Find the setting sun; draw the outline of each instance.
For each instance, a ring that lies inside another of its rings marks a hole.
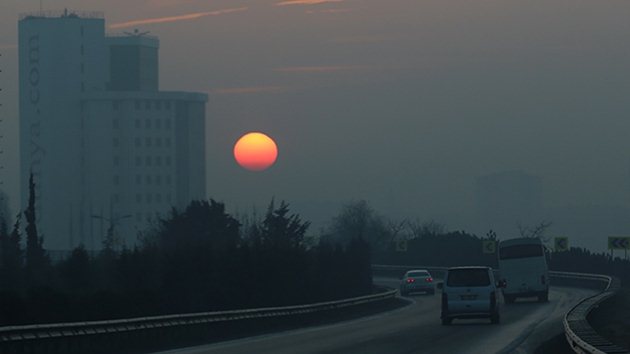
[[[259,132],[251,132],[241,137],[236,143],[234,147],[234,156],[238,164],[244,168],[253,171],[261,171],[266,169],[273,165],[276,160],[278,154],[278,150],[275,141],[268,136]]]

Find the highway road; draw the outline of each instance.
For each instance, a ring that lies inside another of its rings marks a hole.
[[[439,317],[440,313],[440,291],[434,295],[413,295],[409,297],[410,305],[393,311],[359,319],[329,325],[300,329],[201,346],[160,352],[164,354],[208,354],[212,353],[233,354],[267,353],[282,354],[309,353],[457,353],[530,353],[542,342],[556,335],[562,331],[561,319],[566,312],[581,299],[596,292],[586,289],[555,287],[550,291],[550,302],[541,304],[533,301],[520,300],[513,304],[506,305],[501,324],[492,326],[488,320],[455,320],[452,326],[441,326]],[[396,287],[399,280],[388,278],[375,278],[375,283]]]

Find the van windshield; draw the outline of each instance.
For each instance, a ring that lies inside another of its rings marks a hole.
[[[457,287],[490,286],[490,279],[489,274],[487,269],[479,268],[481,269],[459,269],[449,270],[448,275],[447,285],[451,287]]]
[[[528,245],[521,245],[509,246],[500,248],[499,253],[499,257],[501,260],[521,258],[538,257],[542,257],[543,253],[542,246],[538,244],[530,244]]]

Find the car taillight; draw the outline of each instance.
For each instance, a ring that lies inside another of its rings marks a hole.
[[[546,282],[545,275],[542,275],[541,278],[541,284],[545,284]]]
[[[405,281],[408,283],[412,283],[416,280],[413,278],[409,278]]]
[[[426,278],[425,281],[428,282],[433,282],[433,280],[430,276],[429,278]]]

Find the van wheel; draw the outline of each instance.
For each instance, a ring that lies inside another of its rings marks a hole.
[[[446,326],[451,325],[452,321],[452,318],[445,317],[444,316],[441,320],[442,325]]]
[[[500,316],[498,312],[497,313],[493,313],[490,318],[492,324],[499,324],[500,322]]]

